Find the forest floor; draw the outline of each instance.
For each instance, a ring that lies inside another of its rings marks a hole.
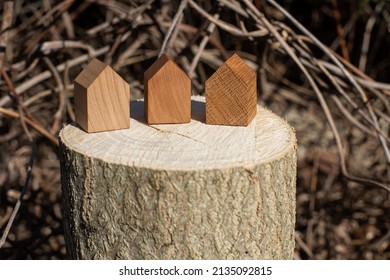
[[[347,69],[365,90],[369,100],[364,100],[356,92],[348,79],[343,77],[319,49],[310,36],[304,38],[277,8],[263,5],[260,1],[254,1],[256,7],[233,1],[190,1],[181,14],[166,46],[166,52],[193,78],[193,95],[203,95],[205,80],[235,51],[259,74],[259,103],[286,119],[296,129],[298,141],[298,166],[295,259],[390,259],[390,214],[389,165],[386,161],[386,148],[389,144],[390,116],[389,94],[390,70],[390,27],[389,5],[379,1],[368,1],[365,7],[358,6],[359,1],[346,1],[338,6],[327,1],[291,1],[284,6],[331,49],[338,53]],[[7,225],[23,189],[27,188],[20,207],[0,253],[0,259],[67,259],[64,239],[57,135],[62,126],[74,121],[73,96],[73,80],[91,57],[97,57],[109,64],[131,84],[132,98],[141,98],[143,90],[143,72],[157,57],[176,13],[180,10],[177,1],[34,1],[5,1],[0,8],[1,21],[0,53],[0,236],[7,232]],[[341,158],[334,132],[318,95],[294,62],[289,50],[297,54],[321,90],[345,150]],[[31,139],[37,144],[30,183],[25,185],[31,152]],[[263,12],[272,24],[270,28],[253,9]],[[344,168],[352,175],[363,179],[358,182],[347,179]],[[247,33],[258,30],[268,32],[268,38]],[[373,109],[379,124],[376,130],[370,117]],[[377,130],[383,135],[384,143],[379,141]],[[325,65],[332,75],[323,71],[320,65]],[[298,12],[293,3],[303,5]],[[338,31],[346,33],[342,40]],[[275,30],[281,33],[279,41]]]

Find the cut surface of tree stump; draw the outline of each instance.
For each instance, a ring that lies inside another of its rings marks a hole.
[[[256,78],[256,74],[237,54],[233,54],[206,82],[205,86],[206,100],[206,123],[210,124],[236,126],[246,126],[252,121],[256,114],[257,99]]]
[[[294,130],[282,119],[266,109],[258,107],[256,118],[248,127],[205,125],[205,105],[203,97],[192,97],[192,123],[177,125],[147,125],[143,112],[143,101],[131,102],[132,124],[131,129],[89,134],[74,125],[67,125],[60,133],[60,150],[65,236],[68,255],[74,259],[293,259],[296,195],[296,140]]]
[[[170,124],[189,123],[191,120],[191,80],[187,75],[176,63],[169,59],[167,55],[163,54],[144,74],[145,106],[145,113],[147,124]]]
[[[91,61],[76,78],[74,82],[74,92],[75,112],[76,122],[87,132],[99,132],[130,128],[130,88],[127,82],[120,77],[111,67],[97,59],[92,59]]]

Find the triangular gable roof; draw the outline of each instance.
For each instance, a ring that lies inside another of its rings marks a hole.
[[[186,73],[173,61],[165,54],[162,54],[144,73],[144,77],[146,80],[150,80],[159,70],[165,66],[165,64],[170,63],[175,66],[175,70],[176,69],[182,73],[187,77]]]
[[[236,54],[234,54],[215,72],[218,72],[221,68],[226,67],[227,67],[239,77],[243,82],[247,83],[251,81],[251,79],[248,79],[248,75],[255,75],[254,71]]]
[[[89,63],[77,77],[76,76],[75,82],[86,88],[88,88],[98,77],[108,65],[105,63],[100,61],[100,60],[93,58]]]

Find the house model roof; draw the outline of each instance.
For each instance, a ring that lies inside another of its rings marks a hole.
[[[79,83],[82,87],[88,88],[104,70],[105,68],[109,67],[108,65],[104,63],[99,60],[94,58],[91,61],[85,69],[76,77],[75,82]]]

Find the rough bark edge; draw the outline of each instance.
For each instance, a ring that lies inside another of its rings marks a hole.
[[[83,189],[83,186],[91,186],[91,182],[94,172],[90,167],[93,166],[100,166],[104,169],[107,168],[111,170],[120,170],[123,166],[108,165],[100,160],[90,159],[76,152],[68,150],[66,146],[61,142],[60,150],[62,182],[64,202],[64,222],[66,243],[70,258],[75,259],[107,258],[98,252],[94,253],[95,249],[91,243],[91,239],[94,235],[89,227],[90,223],[85,221],[91,221],[90,213],[83,211],[83,202],[87,208],[92,196],[92,191],[87,189]],[[251,173],[256,172],[261,175],[264,172],[269,174],[265,176],[272,177],[274,167],[279,165],[287,168],[292,164],[290,171],[294,176],[287,178],[284,168],[279,168],[281,180],[290,180],[286,187],[291,186],[294,190],[288,194],[288,199],[293,205],[290,206],[292,213],[286,213],[288,219],[281,217],[286,222],[285,229],[286,232],[282,233],[284,237],[282,254],[275,252],[261,258],[272,259],[289,259],[293,258],[294,242],[295,208],[296,162],[296,148],[294,144],[291,150],[283,157],[276,161],[267,163],[248,169],[243,168],[241,172],[245,171]],[[163,172],[154,170],[142,169],[137,172],[149,173],[156,177],[160,177],[155,172]],[[90,248],[90,251],[87,255],[82,248]],[[72,182],[80,184],[75,188],[72,187]],[[108,258],[120,258],[121,256],[112,255]],[[80,175],[85,181],[76,180]],[[86,170],[76,167],[85,165]],[[235,168],[223,172],[234,172]],[[288,226],[288,221],[292,221],[292,226]],[[181,172],[172,172],[178,174]],[[282,204],[277,207],[283,207]],[[196,258],[204,258],[199,256]],[[82,202],[83,197],[85,201]]]

